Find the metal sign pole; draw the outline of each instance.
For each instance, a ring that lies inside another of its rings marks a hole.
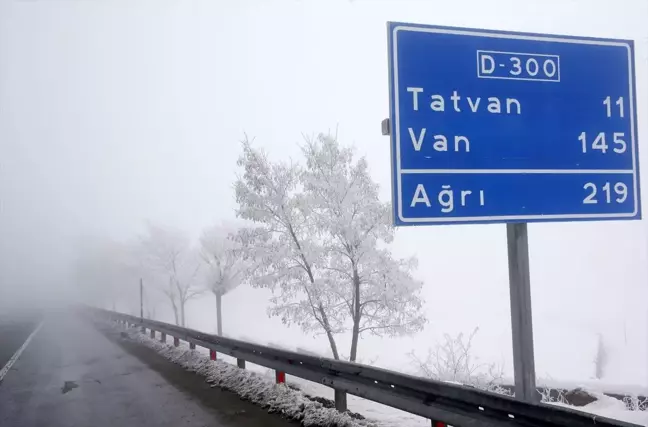
[[[143,281],[141,277],[140,280],[139,284],[140,298],[140,317],[142,320],[144,316],[143,305]]]
[[[507,228],[507,237],[509,272],[511,316],[515,387],[515,395],[518,399],[529,402],[537,402],[541,399],[536,389],[536,382],[534,357],[532,317],[527,225],[526,223],[508,223]]]

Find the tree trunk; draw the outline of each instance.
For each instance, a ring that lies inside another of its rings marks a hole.
[[[334,359],[339,360],[339,355],[336,343],[333,335],[325,312],[320,301],[318,308],[322,319],[321,323],[327,335],[330,344]],[[310,264],[305,257],[299,240],[297,237],[290,222],[287,226],[292,239],[300,253],[300,256],[303,262],[311,284],[315,283],[314,275],[313,275]],[[315,311],[315,306],[313,301],[310,300],[311,306]]]
[[[171,302],[172,306],[176,325],[180,326],[179,319],[178,308],[174,299],[170,297]]]
[[[321,303],[318,308],[323,321],[323,326],[327,335],[330,344],[334,359],[339,361],[339,354],[336,343],[329,324],[328,319],[324,310]]]
[[[186,302],[184,301],[180,301],[181,326],[184,327],[186,326],[185,309]]]
[[[217,327],[217,334],[222,337],[222,295],[219,293],[215,293],[216,301],[216,305]]]
[[[327,330],[326,333],[330,344],[334,359],[338,360],[340,359],[336,343],[333,335],[331,332]]]
[[[358,323],[354,318],[354,321],[352,333],[352,340],[351,344],[350,357],[349,361],[354,362],[356,361],[357,355],[358,344],[359,336],[359,327]]]
[[[350,357],[350,362],[355,362],[357,357],[357,352],[359,336],[359,327],[361,315],[360,292],[360,281],[357,269],[354,264],[353,269],[353,284],[354,288],[353,319],[352,340],[351,344]]]

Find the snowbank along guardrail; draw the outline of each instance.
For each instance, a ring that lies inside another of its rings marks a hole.
[[[611,427],[637,427],[636,425],[565,408],[539,403],[526,403],[507,396],[483,391],[470,387],[441,382],[365,365],[298,353],[210,334],[161,322],[96,308],[86,308],[93,316],[118,322],[141,328],[142,332],[150,331],[152,338],[158,332],[165,341],[167,336],[174,336],[174,345],[178,346],[180,340],[187,341],[192,349],[198,346],[209,349],[212,360],[216,358],[219,352],[236,358],[238,367],[244,369],[246,361],[275,370],[277,382],[285,382],[285,375],[288,374],[328,386],[334,390],[336,409],[346,411],[346,394],[348,393],[430,419],[434,427],[445,424],[460,427],[478,426],[483,427],[517,426],[532,427],[579,427],[584,426]]]

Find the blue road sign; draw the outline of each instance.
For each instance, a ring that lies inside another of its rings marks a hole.
[[[634,70],[634,48],[633,41],[505,32],[399,23],[388,23],[394,221],[396,225],[625,219],[640,219],[640,203]]]

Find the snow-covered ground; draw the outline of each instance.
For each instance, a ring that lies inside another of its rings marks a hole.
[[[624,421],[644,426],[648,426],[648,411],[631,411],[627,409],[625,404],[621,401],[594,390],[586,390],[591,394],[596,396],[598,400],[580,408],[576,408],[569,405],[558,403],[550,403],[559,406],[568,407],[571,409],[576,409],[587,412],[606,417]]]
[[[581,388],[598,397],[598,401],[580,408],[558,403],[551,403],[559,406],[563,406],[611,418],[648,426],[648,411],[629,411],[623,401],[604,395],[604,393],[613,393],[623,395],[648,396],[648,387],[632,385],[613,384],[599,380],[581,381],[568,381],[544,378],[538,380],[538,385],[552,388],[570,390]],[[355,396],[348,395],[348,409],[377,421],[381,426],[390,427],[410,427],[429,426],[429,420],[394,408]],[[326,386],[296,377],[287,376],[287,382],[300,388],[305,394],[329,399],[333,399],[333,391]],[[248,364],[249,368],[271,379],[273,378],[273,370],[257,365]],[[298,352],[301,350],[270,342],[259,343],[260,344]],[[236,360],[228,356],[219,355],[220,359],[235,364]],[[202,348],[203,353],[208,355],[208,350]],[[512,384],[513,380],[507,381]]]
[[[351,411],[359,413],[378,422],[380,426],[397,427],[428,427],[430,423],[427,419],[349,394],[348,399],[348,406]],[[629,411],[623,401],[605,395],[601,392],[589,389],[589,393],[594,395],[600,400],[579,408],[569,405],[557,403],[552,404],[591,413],[610,418],[616,419],[641,425],[648,426],[648,411]],[[286,380],[297,385],[307,394],[331,399],[333,392],[325,386],[295,377],[290,377]]]
[[[578,381],[569,381],[553,379],[539,379],[537,382],[539,386],[543,386],[556,389],[564,389],[569,390],[577,388],[582,388],[610,394],[648,396],[648,387],[632,384],[616,384],[600,380]],[[508,383],[513,384],[512,380]]]
[[[308,399],[303,392],[284,386],[277,386],[272,379],[254,369],[243,370],[223,360],[211,361],[207,353],[202,349],[195,351],[190,350],[188,344],[184,342],[178,347],[151,338],[145,334],[140,333],[139,328],[131,328],[127,332],[131,338],[155,350],[165,357],[189,370],[205,377],[207,382],[238,394],[242,398],[267,408],[269,412],[279,413],[289,419],[300,421],[304,427],[372,427],[376,424],[368,420],[353,419],[348,413],[341,413],[334,409],[325,407],[322,403]]]
[[[259,403],[275,406],[277,411],[292,416],[303,411],[305,407],[310,408],[311,414],[307,425],[325,425],[333,419],[349,427],[373,426],[390,427],[418,427],[429,426],[429,420],[394,408],[351,395],[348,396],[348,409],[365,417],[365,421],[352,420],[348,415],[339,414],[336,410],[324,408],[320,403],[308,400],[305,395],[321,397],[333,400],[333,390],[318,383],[287,375],[287,384],[301,390],[296,391],[289,388],[279,389],[274,386],[274,371],[259,365],[247,363],[245,372],[236,368],[236,359],[226,355],[219,354],[217,363],[209,361],[209,350],[198,347],[194,353],[188,351],[188,345],[182,341],[180,347],[167,346],[132,328],[129,333],[132,338],[156,350],[174,362],[207,377],[208,381],[217,383]],[[592,388],[591,384],[586,390],[600,400],[579,408],[559,403],[550,403],[559,406],[563,406],[648,427],[648,411],[629,411],[622,401],[606,396],[599,390]],[[262,391],[263,400],[251,396]],[[168,344],[173,340],[167,336]]]
[[[428,419],[381,404],[352,395],[348,395],[347,402],[350,411],[363,415],[370,421],[382,427],[429,427],[430,423]],[[298,388],[306,395],[320,397],[333,400],[333,390],[323,385],[296,377],[287,375],[286,382],[291,386]],[[274,370],[258,365],[250,363],[246,363],[247,370],[258,374],[271,384],[274,380]],[[219,353],[217,356],[219,360],[234,366],[236,365],[236,359]],[[209,356],[209,350],[198,346],[195,351],[207,359]],[[138,340],[145,342],[151,342],[158,344],[145,335],[139,334]],[[172,339],[167,337],[168,342],[171,343]]]
[[[428,419],[359,397],[348,394],[347,401],[348,409],[377,422],[380,426],[391,427],[429,427],[430,423]],[[333,390],[323,385],[296,377],[288,376],[286,381],[299,387],[307,395],[323,397],[329,399],[333,399]]]

